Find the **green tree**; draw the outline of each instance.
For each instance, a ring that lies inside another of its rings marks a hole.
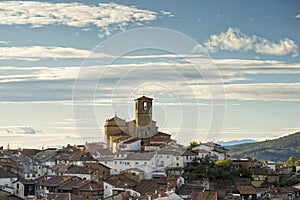
[[[199,143],[195,141],[191,141],[188,147],[188,150],[190,150],[195,147],[200,145],[199,144]]]
[[[290,156],[288,160],[284,163],[285,166],[289,166],[290,167],[295,166],[295,158],[292,156]]]

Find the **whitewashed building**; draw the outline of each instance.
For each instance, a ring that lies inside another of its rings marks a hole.
[[[104,159],[104,160],[99,159],[99,162],[106,165],[110,167],[111,169],[110,173],[113,175],[114,174],[120,174],[120,172],[128,169],[137,168],[145,172],[145,179],[151,179],[152,177],[152,172],[155,170],[156,166],[156,162],[157,152],[151,151],[153,152],[139,152],[121,151],[120,153],[116,153],[113,159],[111,160]]]
[[[202,155],[206,154],[210,156],[212,158],[218,160],[222,160],[227,158],[227,152],[228,150],[220,145],[212,142],[207,142],[209,143],[200,143],[200,145],[196,147],[195,147],[191,150],[197,151],[201,150],[205,150],[208,152],[201,152],[203,153],[198,156],[202,157]]]
[[[184,157],[181,156],[184,151],[185,150],[181,147],[173,145],[167,145],[161,149],[157,151],[157,162],[156,160],[157,166],[158,168],[162,168],[164,169],[169,168],[180,167],[184,167]]]

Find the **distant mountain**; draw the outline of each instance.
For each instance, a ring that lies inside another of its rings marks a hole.
[[[285,162],[290,156],[294,156],[296,160],[300,160],[300,132],[292,134],[276,139],[259,142],[243,144],[231,146],[227,147],[229,150],[228,154],[232,157],[238,158],[245,157],[253,157],[259,160],[263,161],[268,160]]]
[[[224,147],[226,147],[236,145],[248,143],[253,143],[257,141],[250,139],[245,139],[243,140],[235,140],[224,142],[223,141],[217,142],[219,144]]]

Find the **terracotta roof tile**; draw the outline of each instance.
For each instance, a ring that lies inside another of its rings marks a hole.
[[[237,189],[239,190],[240,194],[254,194],[252,195],[256,194],[256,191],[254,187],[252,186],[238,186]]]

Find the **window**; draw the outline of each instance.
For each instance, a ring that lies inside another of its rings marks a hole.
[[[138,165],[138,162],[135,162],[135,165]]]
[[[179,165],[179,163],[176,163],[177,168]]]
[[[17,189],[19,189],[19,183],[17,183]]]
[[[143,103],[143,109],[146,110],[147,110],[147,102],[145,100]]]

